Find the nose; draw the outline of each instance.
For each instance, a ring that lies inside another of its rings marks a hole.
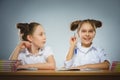
[[[86,32],[86,36],[89,36],[89,32]]]

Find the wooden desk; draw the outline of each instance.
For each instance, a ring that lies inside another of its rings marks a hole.
[[[120,72],[103,71],[64,71],[48,70],[40,70],[36,71],[26,71],[10,72],[0,72],[0,80],[120,80]]]

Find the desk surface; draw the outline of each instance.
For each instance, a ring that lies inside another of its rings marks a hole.
[[[120,72],[115,72],[107,71],[103,70],[105,71],[65,71],[49,70],[38,70],[36,71],[25,71],[9,72],[0,72],[0,80],[120,80]]]
[[[35,71],[24,71],[10,72],[0,72],[0,75],[5,76],[9,75],[7,76],[17,75],[15,76],[19,75],[18,76],[22,75],[20,76],[24,75],[25,77],[25,75],[30,76],[28,75],[37,76],[41,76],[39,75],[44,76],[72,76],[70,75],[75,76],[87,76],[85,75],[90,76],[94,75],[103,76],[107,75],[111,76],[109,75],[116,76],[120,76],[120,71],[116,71],[118,72],[114,71],[114,72],[105,70],[95,71],[64,71],[50,70],[39,70]]]

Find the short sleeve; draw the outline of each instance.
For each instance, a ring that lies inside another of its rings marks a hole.
[[[107,58],[107,54],[106,54],[104,49],[101,49],[99,53],[100,61],[101,62],[105,62],[103,61],[108,60],[109,61]]]
[[[53,52],[51,48],[47,46],[46,48],[45,46],[44,53],[45,59],[49,58],[47,57],[54,54],[53,53]]]
[[[18,60],[22,60],[21,61],[23,65],[25,64],[24,59],[25,61],[25,49],[24,49],[22,50],[21,50],[18,56]]]
[[[23,60],[24,55],[25,53],[25,49],[23,49],[19,52],[18,59],[19,60]]]
[[[22,60],[22,58],[23,58],[21,54],[19,54],[18,59],[18,60]]]
[[[65,68],[70,68],[72,66],[73,62],[72,58],[71,60],[67,61],[64,61],[64,64]]]

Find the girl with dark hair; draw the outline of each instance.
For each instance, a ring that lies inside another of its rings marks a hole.
[[[20,33],[20,37],[21,39],[19,44],[18,44],[13,52],[10,57],[10,60],[21,60],[21,64],[18,65],[17,68],[30,68],[45,69],[55,69],[55,62],[54,58],[53,53],[50,47],[46,46],[45,45],[46,41],[46,37],[45,32],[41,24],[34,22],[33,22],[29,24],[27,23],[19,23],[17,24],[17,28],[18,28],[20,32],[19,35]]]
[[[68,53],[66,57],[65,66],[67,68],[71,68],[86,69],[109,69],[109,65],[110,65],[109,61],[106,57],[106,53],[104,53],[104,49],[99,48],[93,45],[93,42],[92,42],[95,36],[96,32],[96,28],[100,28],[102,26],[102,22],[97,20],[89,19],[85,19],[87,20],[80,20],[72,22],[70,27],[71,31],[73,31],[77,30],[77,35],[78,33],[79,41],[76,37],[76,36],[71,37],[70,42],[70,47]]]

